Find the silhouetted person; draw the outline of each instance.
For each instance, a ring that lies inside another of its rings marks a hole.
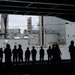
[[[42,45],[41,48],[39,52],[40,56],[40,63],[42,61],[43,63],[44,59],[44,55],[45,53]]]
[[[74,62],[75,58],[75,52],[74,41],[71,41],[69,47],[70,58],[71,62]]]
[[[27,49],[25,52],[25,61],[29,63],[30,57],[30,51],[28,46]]]
[[[6,44],[6,48],[4,49],[5,57],[5,62],[7,66],[10,66],[11,64],[11,53],[10,44]]]
[[[48,61],[48,62],[51,61],[52,51],[51,47],[50,45],[48,49],[47,49]]]
[[[15,61],[17,65],[17,50],[18,52],[17,47],[18,46],[14,45],[14,48],[12,52],[13,54],[13,64]]]
[[[36,54],[37,52],[34,46],[33,45],[31,52],[32,56],[32,60],[34,64],[36,61]]]
[[[55,53],[55,44],[53,44],[52,47],[52,63],[55,63],[55,58],[56,60]]]
[[[2,64],[3,54],[3,50],[4,49],[0,48],[0,64]]]
[[[57,63],[61,63],[61,55],[62,53],[61,52],[58,44],[56,44],[55,47],[55,53],[54,51],[55,55],[56,58],[55,59]]]
[[[19,63],[22,62],[23,64],[23,52],[22,47],[19,43],[18,48],[18,53]]]

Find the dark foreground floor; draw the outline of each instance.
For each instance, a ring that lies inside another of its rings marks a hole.
[[[3,63],[0,67],[0,75],[48,75],[61,74],[59,75],[63,74],[61,75],[66,74],[72,74],[70,75],[75,74],[75,64],[74,63],[70,63],[70,61],[65,61],[67,60],[61,62],[63,63],[59,64],[60,63],[52,64],[54,63],[49,63],[46,61],[43,62],[45,63],[40,64],[37,60],[36,64],[32,64],[30,61],[29,65],[24,63],[22,65],[22,63],[15,65],[16,64],[11,64],[11,66],[7,66],[3,65],[6,63]]]

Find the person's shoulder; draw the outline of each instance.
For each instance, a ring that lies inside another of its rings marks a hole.
[[[6,50],[8,48],[3,49]]]
[[[71,45],[68,46],[71,47]]]
[[[14,50],[16,49],[11,49]]]
[[[44,50],[44,49],[43,48],[43,50]]]
[[[48,48],[47,51],[49,50]]]
[[[36,50],[35,48],[34,50]]]

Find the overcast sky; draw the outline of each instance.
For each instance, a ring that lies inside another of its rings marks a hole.
[[[39,19],[39,17],[37,16],[24,15],[9,15],[9,17],[8,24],[9,28],[20,28],[22,33],[24,29],[27,29],[27,19],[30,17],[32,17],[32,26],[33,24],[35,29],[37,27],[34,25],[38,25]]]

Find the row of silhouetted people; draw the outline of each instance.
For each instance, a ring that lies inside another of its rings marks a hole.
[[[26,53],[25,54],[25,61],[30,61],[30,56],[32,56],[32,61],[35,62],[36,60],[37,51],[33,45],[32,49],[31,51],[28,46],[27,49],[25,52],[23,52],[22,47],[22,45],[20,44],[18,45],[18,49],[16,45],[14,45],[14,49],[12,51],[10,45],[11,44],[6,44],[6,49],[5,47],[4,52],[2,48],[0,48],[0,62],[2,62],[3,56],[3,52],[5,55],[5,62],[8,63],[6,62],[11,62],[11,57],[13,53],[13,62],[23,62],[23,53]],[[61,61],[61,52],[59,48],[59,45],[57,44],[53,44],[52,49],[50,45],[48,49],[47,48],[48,61],[50,60],[55,61]],[[43,47],[42,45],[39,51],[39,55],[40,55],[39,59],[40,61],[44,61],[45,49],[44,51]]]
[[[12,51],[10,45],[11,44],[6,44],[6,48],[3,50],[4,49],[0,48],[0,61],[2,64],[3,54],[4,52],[5,56],[5,61],[6,63],[10,63],[11,61],[11,57],[13,54],[13,62],[17,62],[15,63],[19,62],[23,62],[23,53],[26,53],[25,54],[25,61],[28,62],[30,61],[30,56],[32,56],[32,61],[35,62],[36,62],[36,59],[37,51],[33,45],[32,50],[28,49],[30,48],[28,46],[26,51],[25,49],[25,52],[23,52],[22,47],[22,45],[20,44],[18,45],[18,49],[16,45],[14,45],[14,49]],[[62,54],[58,44],[53,44],[52,47],[50,45],[49,47],[46,51],[48,56],[48,61],[57,62],[61,62],[61,54]],[[69,47],[69,49],[70,57],[71,61],[75,61],[75,50],[74,41],[71,41],[71,43]],[[39,51],[39,56],[40,54],[39,60],[43,62],[44,61],[45,51],[43,47],[42,45]]]

